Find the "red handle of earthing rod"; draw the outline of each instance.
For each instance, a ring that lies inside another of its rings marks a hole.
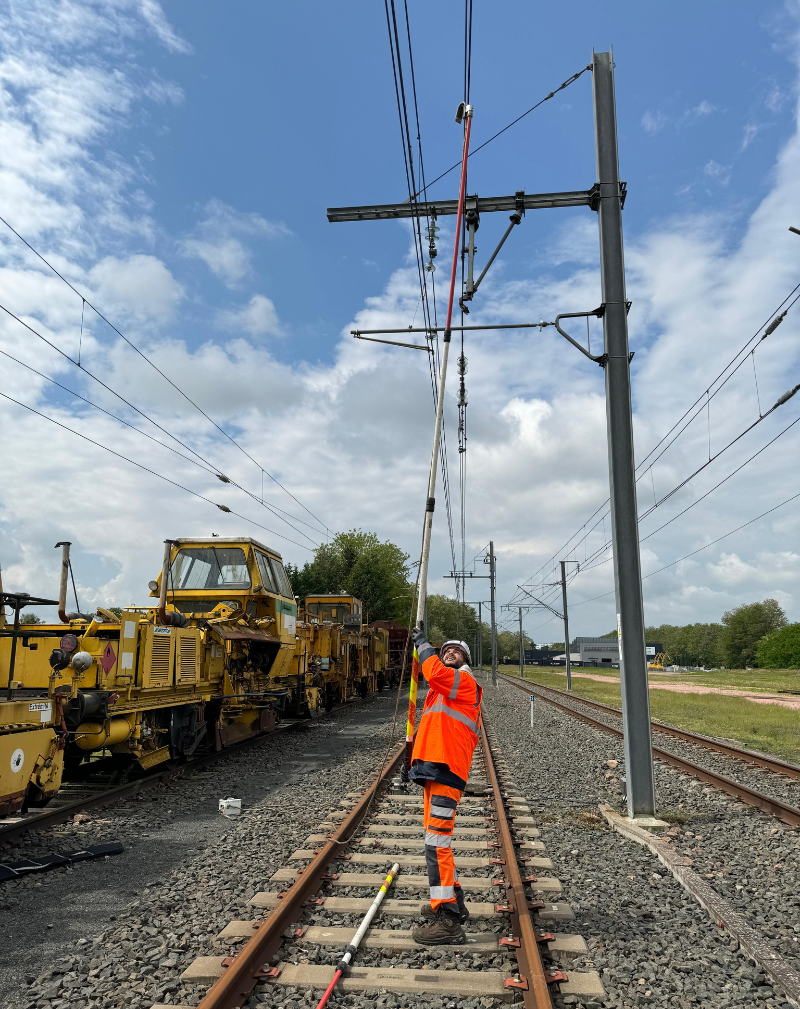
[[[316,1009],[322,1009],[326,1004],[342,972],[341,970],[337,969],[332,980],[324,993],[317,1006]]]
[[[463,214],[467,173],[467,164],[472,118],[471,111],[466,120],[462,161],[462,165],[457,216],[456,230],[447,310],[446,329],[450,329],[454,299],[458,253],[461,241],[461,223]]]

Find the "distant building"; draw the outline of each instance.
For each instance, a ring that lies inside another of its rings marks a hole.
[[[571,644],[571,656],[578,652],[580,664],[586,666],[619,665],[619,651],[618,638],[576,637]],[[646,645],[646,657],[648,661],[652,660],[655,656],[663,651],[663,645],[659,643],[648,643]],[[566,661],[563,654],[560,662]]]
[[[557,664],[555,660],[559,653],[558,651],[550,649],[526,649],[524,653],[524,660],[526,665],[553,665]]]

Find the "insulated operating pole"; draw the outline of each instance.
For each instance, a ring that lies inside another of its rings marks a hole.
[[[492,684],[498,687],[497,668],[497,645],[496,626],[495,603],[495,591],[496,569],[493,541],[490,541],[489,548],[490,582],[491,630],[491,666]]]
[[[630,816],[655,814],[655,798],[638,529],[622,225],[622,205],[619,173],[615,100],[613,51],[593,54],[592,66],[596,159],[599,194],[598,206],[605,362],[605,374],[611,517],[617,614],[628,811]]]
[[[461,232],[467,173],[467,163],[473,110],[471,105],[461,105],[459,111],[465,120],[462,156],[462,164],[455,237],[447,312],[437,396],[434,436],[424,519],[416,618],[416,627],[425,629],[427,583],[433,515],[435,503],[436,472],[439,460],[440,444],[443,419],[445,384],[451,337],[451,326],[458,256],[461,240]],[[419,657],[415,646],[413,653],[406,735],[406,751],[402,777],[407,780],[411,762],[416,711],[416,702],[419,674]]]
[[[561,560],[561,580],[562,594],[563,616],[565,642],[567,690],[571,691],[572,687],[571,676],[571,661],[567,601],[566,572],[566,562]]]

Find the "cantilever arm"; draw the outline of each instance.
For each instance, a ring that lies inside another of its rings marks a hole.
[[[593,355],[561,328],[559,324],[561,319],[565,318],[582,317],[596,317],[601,318],[604,313],[604,306],[601,306],[596,309],[588,312],[562,313],[556,316],[554,324],[558,332],[569,342],[588,358],[598,364],[602,367],[605,362],[605,356],[601,355],[597,356]]]
[[[516,586],[538,604],[553,613],[558,618],[563,620],[563,614],[555,609],[547,603],[535,596],[521,585]]]

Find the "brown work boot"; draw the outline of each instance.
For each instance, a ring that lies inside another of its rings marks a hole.
[[[439,909],[432,921],[426,924],[416,926],[412,931],[412,938],[415,943],[426,945],[459,944],[466,942],[466,935],[459,921],[459,917]]]
[[[466,907],[465,899],[462,888],[456,888],[455,892],[461,924],[465,924],[470,919],[470,913]],[[421,906],[420,911],[421,916],[430,921],[436,917],[436,913],[428,901]]]

